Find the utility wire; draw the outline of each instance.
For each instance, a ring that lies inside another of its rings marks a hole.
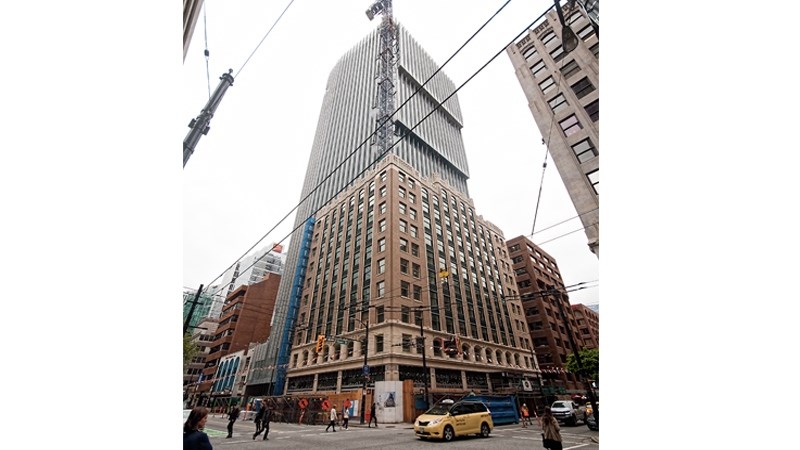
[[[511,1],[508,0],[463,44],[459,48],[456,52],[423,83],[389,116],[365,139],[333,169],[274,226],[254,244],[240,257],[213,280],[208,286],[210,286],[250,252],[282,223],[330,178],[361,148],[380,130],[384,123],[393,117],[418,93],[480,32],[489,22],[494,19],[497,15]],[[348,186],[374,165],[391,149],[398,143],[402,141],[402,137],[383,153],[377,157],[360,172],[350,179],[348,183],[327,200],[323,205],[327,204],[330,199],[334,198]],[[413,127],[406,134],[410,133],[421,123],[437,110],[460,89],[460,87],[435,107],[429,114],[424,117]],[[306,219],[301,224],[294,228],[290,234],[277,243],[279,244],[297,230],[305,225]],[[467,83],[488,64],[487,63],[467,80]],[[493,61],[497,56],[505,50],[505,46],[501,51],[496,54],[489,62]],[[512,42],[524,33],[530,26],[517,35]],[[309,217],[313,216],[321,208],[317,208]],[[530,25],[537,21],[544,16],[545,12]]]
[[[586,227],[582,227],[580,228],[572,231],[558,236],[538,244],[536,244],[540,246],[545,244],[556,240],[566,236],[580,231],[585,230]]]
[[[249,61],[273,29],[277,24],[291,5],[293,4],[294,0],[290,0],[289,4],[286,7],[275,22],[273,24],[253,51],[237,72],[234,77],[235,80],[244,67]]]
[[[551,119],[551,123],[549,128],[547,141],[542,140],[546,147],[544,160],[542,168],[542,172],[535,210],[533,223],[531,233],[532,236],[535,232],[535,228],[543,187],[545,173],[547,165],[547,161],[549,153],[549,147],[552,135],[552,131],[555,121],[556,112],[554,111],[552,106],[550,106],[552,112]],[[564,61],[568,58],[566,53],[561,60],[561,66],[558,71],[556,86],[556,94],[553,98],[557,98],[560,93],[560,84],[563,79],[563,73]],[[570,23],[566,24],[568,27],[574,20],[575,16],[574,14],[570,16]],[[563,42],[561,42],[562,48],[563,50]],[[556,33],[551,30],[554,35]]]
[[[543,232],[574,219],[598,210],[600,208],[595,208],[591,210],[590,210],[569,218],[555,224],[549,226],[527,236],[529,238],[531,238],[536,234]]]

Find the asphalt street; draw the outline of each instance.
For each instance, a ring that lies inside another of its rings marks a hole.
[[[324,425],[302,425],[271,422],[269,439],[265,441],[259,436],[257,441],[252,439],[255,427],[252,421],[237,420],[234,426],[234,434],[232,438],[227,438],[227,420],[220,416],[210,416],[206,425],[206,430],[214,449],[261,449],[270,447],[288,449],[333,448],[342,450],[353,449],[430,449],[446,446],[450,449],[477,449],[492,448],[505,449],[542,448],[540,430],[536,425],[523,428],[518,424],[496,427],[488,439],[471,436],[457,439],[450,443],[438,441],[424,441],[416,437],[411,424],[381,424],[377,429],[358,424],[359,419],[351,420],[349,429],[345,430],[338,426],[336,432],[326,431]],[[589,430],[584,424],[573,427],[562,426],[562,434],[565,450],[570,449],[595,450],[599,449],[599,432]]]

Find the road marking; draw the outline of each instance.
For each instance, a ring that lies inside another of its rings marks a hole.
[[[210,437],[216,437],[227,436],[227,431],[222,431],[208,428],[204,428],[203,431]]]
[[[523,437],[513,436],[512,439],[527,440],[541,440],[541,437]],[[567,450],[574,449],[590,445],[585,443],[584,444],[580,444],[570,447],[563,447],[563,450]]]

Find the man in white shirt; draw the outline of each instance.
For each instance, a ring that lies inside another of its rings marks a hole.
[[[329,428],[333,427],[333,432],[335,432],[336,431],[335,426],[335,422],[337,417],[337,413],[334,406],[331,406],[330,413],[330,422],[326,428],[325,432],[327,432]]]

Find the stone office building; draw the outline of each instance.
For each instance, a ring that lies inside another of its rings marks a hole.
[[[534,377],[537,366],[502,231],[476,213],[472,200],[435,175],[426,179],[396,155],[389,157],[317,213],[289,362],[286,393],[339,392],[361,388],[365,353],[371,382],[413,379],[415,392],[422,390],[427,370],[432,392],[514,392],[520,388],[522,379]],[[319,336],[326,337],[320,353],[315,350]],[[422,330],[417,320],[422,315]]]
[[[565,21],[578,36],[578,46],[568,54],[564,52],[560,38],[562,27],[555,11],[551,10],[542,21],[517,42],[509,46],[507,50],[534,119],[578,215],[582,221],[590,250],[599,257],[599,38],[586,13],[577,6],[573,9],[565,4],[564,12]]]

